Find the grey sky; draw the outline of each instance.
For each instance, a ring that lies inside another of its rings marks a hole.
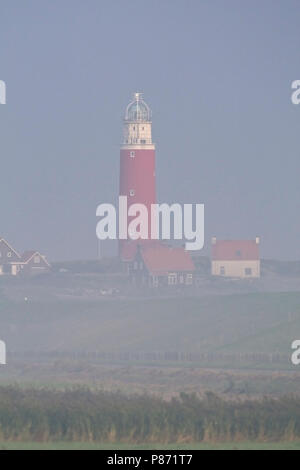
[[[51,260],[96,257],[96,206],[102,202],[116,202],[118,189],[119,151],[123,111],[134,91],[143,91],[145,99],[153,110],[153,133],[157,148],[157,188],[160,202],[204,203],[206,208],[206,242],[203,254],[209,252],[209,241],[212,234],[220,238],[251,238],[258,234],[262,237],[262,256],[284,259],[300,259],[300,163],[299,148],[300,108],[291,103],[291,81],[300,78],[299,58],[300,50],[300,2],[291,0],[205,1],[45,0],[0,0],[0,78],[7,83],[7,104],[0,107],[1,186],[1,234],[20,250],[35,248],[42,250]],[[107,254],[113,247],[106,246]]]

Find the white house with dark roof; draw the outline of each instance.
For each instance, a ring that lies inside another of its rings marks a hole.
[[[37,251],[27,251],[21,256],[4,238],[0,238],[0,275],[10,275],[15,276],[22,273],[30,275],[32,274],[36,274],[48,271],[50,269],[50,265],[47,260],[45,256],[41,254]]]
[[[30,250],[32,251],[27,251],[23,254],[21,259],[20,268],[24,274],[36,274],[47,271],[50,269],[50,265],[47,260],[46,257],[39,252],[38,251]]]
[[[16,275],[20,271],[18,266],[21,260],[21,256],[19,254],[4,238],[0,238],[0,275],[7,274]]]

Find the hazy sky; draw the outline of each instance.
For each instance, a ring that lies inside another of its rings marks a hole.
[[[156,161],[157,189],[160,202],[204,203],[206,212],[206,242],[203,254],[209,252],[210,238],[213,234],[220,238],[251,238],[261,235],[261,256],[285,259],[300,259],[300,107],[291,103],[291,82],[300,78],[300,2],[292,0],[237,1],[139,0],[0,0],[0,79],[7,83],[7,105],[0,105],[1,186],[1,234],[20,250],[38,248],[52,260],[92,258],[97,254],[95,207],[102,202],[115,202],[118,194],[119,160],[123,113],[133,91],[143,91],[145,99],[153,110],[153,136],[157,146]],[[105,245],[104,252],[111,252],[112,246]]]

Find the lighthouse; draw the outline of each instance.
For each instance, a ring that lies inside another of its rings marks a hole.
[[[148,241],[151,237],[151,205],[156,203],[155,170],[155,146],[152,140],[152,130],[151,111],[148,105],[143,99],[142,93],[135,92],[132,100],[128,105],[126,109],[123,124],[123,139],[120,151],[120,178],[119,195],[127,197],[128,208],[133,204],[142,204],[146,206],[149,215],[148,224]],[[135,256],[138,243],[147,243],[147,240],[119,240],[119,254],[122,260],[132,259]],[[130,218],[128,218],[128,226],[130,223]]]

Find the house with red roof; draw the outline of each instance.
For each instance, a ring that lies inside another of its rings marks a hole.
[[[260,265],[259,246],[260,240],[257,236],[255,240],[217,240],[215,236],[212,239],[212,251],[211,272],[213,276],[218,276],[234,278],[260,278]]]
[[[135,255],[128,263],[128,268],[129,274],[136,285],[146,285],[151,287],[166,286],[184,286],[193,284],[195,267],[189,253],[182,247],[171,247],[158,241],[154,241],[146,243],[142,243],[138,245]],[[130,253],[130,249],[128,246],[128,253]]]

